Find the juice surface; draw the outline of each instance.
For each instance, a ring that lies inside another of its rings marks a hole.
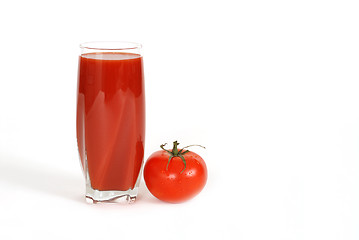
[[[81,55],[79,61],[79,71],[77,109],[77,140],[82,166],[86,171],[86,165],[92,188],[99,190],[114,190],[125,191],[133,188],[137,180],[143,159],[144,149],[145,119],[145,101],[142,57],[136,54],[126,53],[91,53]]]

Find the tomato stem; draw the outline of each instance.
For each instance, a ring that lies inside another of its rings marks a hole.
[[[183,155],[189,152],[189,150],[187,150],[183,152],[184,149],[190,147],[194,146],[198,146],[204,148],[203,146],[195,144],[186,146],[179,150],[178,151],[178,147],[176,147],[180,144],[176,141],[174,141],[172,151],[170,151],[164,148],[164,147],[167,143],[160,145],[160,149],[161,148],[165,151],[170,154],[169,159],[166,166],[166,170],[168,170],[168,165],[169,167],[170,162],[173,158],[174,157],[180,157],[184,165],[184,167],[180,173],[181,174],[186,168],[186,161]]]
[[[174,156],[178,156],[178,148],[176,147],[180,144],[176,141],[174,142],[173,143],[173,147],[172,151]]]

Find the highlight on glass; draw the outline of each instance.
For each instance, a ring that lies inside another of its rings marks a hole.
[[[143,162],[145,138],[145,98],[143,64],[143,58],[140,44],[128,42],[88,42],[80,45],[81,51],[79,59],[77,103],[77,141],[81,164],[86,180],[86,198],[89,203],[106,202],[134,202],[137,196]]]

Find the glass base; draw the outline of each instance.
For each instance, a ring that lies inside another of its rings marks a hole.
[[[138,187],[125,191],[101,191],[94,189],[90,186],[86,186],[86,202],[91,204],[95,204],[100,202],[121,203],[131,203],[135,202],[137,195],[138,191]]]
[[[86,180],[86,202],[92,204],[101,203],[99,202],[110,203],[134,203],[136,199],[138,192],[141,177],[143,169],[143,161],[141,164],[140,170],[135,184],[133,187],[133,189],[129,189],[124,191],[116,190],[107,190],[103,191],[95,189],[92,188],[91,182],[87,166],[87,158],[85,161],[84,172]]]

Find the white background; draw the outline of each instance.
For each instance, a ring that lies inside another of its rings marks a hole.
[[[0,2],[0,239],[124,239],[123,236],[134,239],[275,239],[303,239],[350,240],[359,239],[359,44],[359,1],[334,0],[268,1],[188,1],[108,1],[58,1],[20,0]],[[182,204],[167,204],[154,199],[142,182],[137,202],[131,205],[87,205],[84,200],[84,182],[78,158],[75,129],[78,47],[81,42],[98,40],[124,40],[142,43],[144,48],[147,108],[147,124],[145,158],[158,149],[160,144],[177,140],[185,145],[198,143],[206,146],[207,150],[191,149],[204,157],[210,175],[205,189],[194,199]]]

